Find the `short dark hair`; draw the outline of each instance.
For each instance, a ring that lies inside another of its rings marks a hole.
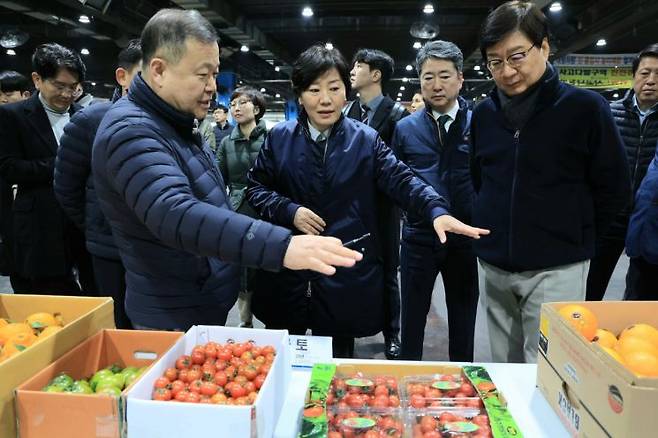
[[[371,70],[380,70],[382,79],[382,85],[386,84],[393,74],[395,66],[394,59],[386,53],[380,50],[365,48],[367,49],[360,49],[354,56],[352,62],[352,66],[357,62],[367,64]]]
[[[482,58],[487,61],[486,50],[501,41],[511,33],[518,31],[522,32],[535,46],[540,47],[544,39],[549,37],[549,33],[548,22],[546,17],[538,7],[532,3],[524,1],[515,0],[502,4],[488,15],[482,25],[480,36],[480,47]]]
[[[139,39],[133,39],[129,41],[127,46],[119,52],[117,60],[117,67],[122,68],[126,70],[131,70],[141,62],[142,56],[141,43]]]
[[[345,85],[346,95],[350,93],[349,68],[345,59],[341,53],[335,48],[329,49],[320,44],[312,46],[303,52],[294,62],[291,77],[293,90],[298,97],[319,77],[331,69],[336,68],[342,81]]]
[[[244,86],[236,89],[232,94],[230,98],[231,102],[241,96],[246,96],[259,111],[255,116],[255,119],[257,123],[262,117],[265,113],[267,106],[265,98],[261,92],[254,88],[249,86]]]
[[[43,79],[47,79],[55,77],[60,69],[66,69],[77,76],[78,82],[84,81],[86,73],[86,67],[80,56],[74,51],[68,48],[55,43],[46,43],[38,46],[35,51],[32,57],[32,63],[33,71],[37,73]]]
[[[177,63],[184,55],[186,50],[185,43],[188,38],[192,38],[200,42],[209,44],[218,41],[218,35],[211,23],[196,10],[162,9],[155,14],[146,24],[141,35],[141,48],[143,55],[143,64],[145,68],[160,49],[162,57],[173,63]]]
[[[224,113],[228,113],[228,109],[225,105],[221,104],[217,104],[214,109],[213,112],[217,110],[220,110],[224,112]]]
[[[641,51],[633,61],[632,66],[632,72],[634,76],[638,69],[642,58],[647,57],[651,57],[658,58],[658,43],[655,43],[648,46]]]
[[[7,70],[0,72],[0,91],[5,92],[12,92],[19,91],[22,93],[30,90],[30,83],[27,77],[18,72],[10,70]]]

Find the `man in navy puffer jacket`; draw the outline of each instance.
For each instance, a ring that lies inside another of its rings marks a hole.
[[[325,274],[334,274],[336,266],[352,266],[361,256],[356,252],[343,247],[338,239],[318,236],[292,236],[289,230],[233,212],[230,208],[222,179],[211,152],[196,130],[196,119],[205,117],[216,88],[215,76],[219,67],[219,49],[216,32],[211,24],[196,11],[165,9],[154,14],[142,32],[143,72],[134,79],[127,96],[119,100],[107,113],[100,125],[92,153],[92,170],[98,199],[108,220],[126,270],[126,311],[135,328],[186,329],[195,324],[224,324],[229,310],[236,301],[239,283],[238,264],[277,271],[284,266],[293,269],[312,269]]]
[[[133,77],[140,71],[142,55],[139,40],[133,40],[119,54],[115,76],[119,85],[111,101],[90,105],[75,114],[65,129],[57,152],[54,175],[54,189],[55,195],[62,208],[79,229],[84,230],[87,249],[92,256],[94,276],[100,296],[113,296],[116,328],[127,329],[132,327],[125,311],[125,271],[112,235],[110,227],[101,210],[96,196],[91,173],[91,158],[93,142],[100,122],[114,102],[126,94]]]

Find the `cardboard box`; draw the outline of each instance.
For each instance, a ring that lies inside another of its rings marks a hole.
[[[636,376],[615,360],[597,345],[589,342],[572,328],[557,312],[562,306],[574,303],[549,303],[542,306],[541,314],[537,385],[570,432],[580,437],[634,437],[654,435],[658,429],[658,378],[641,378]],[[658,327],[658,302],[608,302],[577,303],[591,310],[597,317],[599,326],[618,334],[629,325],[644,322]]]
[[[38,312],[60,313],[65,325],[62,330],[31,346],[21,353],[5,361],[0,364],[0,437],[12,437],[16,435],[14,400],[14,388],[78,344],[103,328],[114,328],[113,302],[111,298],[101,297],[80,297],[0,294],[0,317],[9,319],[16,322],[23,322],[30,314]]]
[[[272,437],[274,432],[287,390],[291,371],[289,358],[288,331],[276,330],[246,329],[210,326],[194,326],[127,392],[127,431],[129,437],[148,438],[161,438],[167,436],[207,436],[231,438]],[[252,340],[259,346],[272,345],[276,351],[276,356],[268,376],[259,393],[254,406],[235,406],[156,401],[150,400],[155,380],[162,375],[167,368],[172,367],[179,356],[190,353],[194,346],[212,341],[225,344],[229,340],[244,342]]]
[[[16,407],[19,438],[37,438],[45,436],[52,438],[85,438],[89,437],[106,438],[117,438],[121,436],[123,406],[120,398],[83,394],[59,393],[48,393],[41,391],[53,378],[62,373],[66,373],[75,380],[92,376],[96,371],[115,364],[123,368],[128,366],[141,367],[150,365],[167,351],[184,334],[179,332],[115,330],[102,330],[67,353],[46,368],[18,387],[16,391]]]

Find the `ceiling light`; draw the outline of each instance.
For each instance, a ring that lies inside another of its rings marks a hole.
[[[281,71],[280,70],[280,67],[279,66],[275,66],[274,70],[277,72]]]
[[[15,56],[16,54],[16,52],[12,49],[7,49],[6,54],[10,56]]]
[[[400,102],[402,100],[400,99],[402,98],[398,97],[397,96],[396,101]]]
[[[434,8],[432,4],[430,3],[429,3],[424,6],[423,11],[426,14],[430,14],[434,13]]]
[[[413,70],[413,66],[409,64],[410,65],[408,65],[404,68],[408,71],[412,71]]]
[[[332,43],[331,42],[327,42],[325,45],[325,48],[328,50],[333,50],[334,47]]]
[[[83,55],[89,55],[90,53],[88,49],[84,48],[82,48],[80,52]]]
[[[410,80],[406,77],[404,77],[403,76],[402,81],[406,83],[407,82]]]
[[[360,97],[360,93],[357,92],[356,95],[356,97]]]
[[[78,20],[80,23],[84,23],[86,24],[90,23],[90,20],[88,16],[86,15],[80,15]]]
[[[417,41],[413,43],[413,48],[416,49],[420,49],[422,47],[422,43],[418,41]]]
[[[619,94],[618,93],[614,93],[612,97],[616,99],[617,98],[619,98]]]
[[[476,65],[472,68],[476,71],[480,71],[481,69],[480,65]]]
[[[403,94],[400,92],[396,95],[399,97],[402,97]]]
[[[266,89],[265,88],[261,88],[260,91],[261,93],[265,93],[266,91]]]
[[[96,86],[96,82],[91,82],[91,86]]]
[[[480,75],[484,75],[484,72],[482,71],[478,71],[479,76]]]
[[[246,45],[242,45],[240,49],[240,51],[245,53],[248,52],[249,52],[249,47]]]
[[[403,91],[407,88],[404,86],[400,86],[400,90]]]
[[[562,10],[562,6],[560,2],[554,2],[550,5],[549,10],[551,12],[559,12]]]
[[[597,46],[601,47],[606,45],[607,43],[605,39],[600,39],[596,42],[596,46]]]
[[[280,98],[281,96],[278,92],[276,95],[275,93],[275,98]]]
[[[312,8],[307,6],[308,7],[304,7],[302,11],[302,16],[308,18],[313,16],[314,14]]]
[[[482,92],[481,97],[485,98],[483,97],[487,97],[487,94],[483,93]]]

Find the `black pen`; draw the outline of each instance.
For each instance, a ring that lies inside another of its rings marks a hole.
[[[370,237],[370,233],[367,233],[363,235],[362,236],[347,242],[343,243],[343,246],[347,246],[352,245],[361,241],[369,237]]]

